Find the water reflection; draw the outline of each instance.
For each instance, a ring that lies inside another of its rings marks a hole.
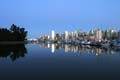
[[[96,54],[94,55],[99,56],[101,54],[115,54],[116,52],[120,52],[120,48],[112,48],[108,47],[110,48],[99,47],[95,47],[87,45],[76,45],[64,44],[60,45],[62,44],[50,44],[40,43],[40,46],[46,48],[51,48],[51,52],[54,53],[55,53],[55,51],[59,49],[63,49],[65,53],[69,52],[78,53],[82,53],[80,54],[85,53],[89,53],[87,54],[91,53],[89,54]]]
[[[54,53],[55,51],[55,47],[56,49],[55,44],[52,44],[51,47],[51,52]]]
[[[21,57],[24,57],[27,52],[27,50],[24,44],[0,44],[0,57],[5,57],[5,58],[9,57],[12,61],[14,61]]]

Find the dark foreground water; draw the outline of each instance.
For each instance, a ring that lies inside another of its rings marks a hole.
[[[5,79],[12,80],[57,80],[84,80],[86,79],[91,80],[95,79],[96,80],[100,79],[101,80],[105,80],[110,79],[115,80],[119,78],[120,78],[120,49],[116,48],[99,48],[87,46],[77,46],[69,45],[45,44],[25,44],[27,45],[21,44],[13,44],[15,45],[8,44],[10,45],[1,44],[0,47],[0,80],[7,80]]]

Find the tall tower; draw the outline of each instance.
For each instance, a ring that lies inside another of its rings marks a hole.
[[[101,42],[102,40],[102,32],[99,28],[97,31],[96,29],[96,40],[97,42]]]
[[[68,31],[65,31],[65,40],[69,40],[68,39],[69,34]]]
[[[51,32],[51,36],[52,40],[55,40],[55,31],[53,29]]]

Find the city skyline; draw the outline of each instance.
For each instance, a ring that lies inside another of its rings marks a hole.
[[[83,35],[87,36],[85,35],[89,36],[93,37],[93,36],[97,38],[98,40],[96,41],[102,40],[103,36],[105,38],[112,37],[116,37],[114,36],[119,37],[120,37],[120,30],[110,29],[103,30],[99,29],[92,29],[94,30],[90,29],[92,30],[86,31],[88,32],[80,30],[71,31],[67,31],[67,30],[62,33],[61,34],[53,30],[52,29],[51,34],[44,34],[40,36],[36,37],[39,38],[41,38],[50,39],[54,41],[55,39],[56,41],[56,37],[59,37],[64,36],[64,39],[67,40],[68,40],[68,36],[75,37],[76,36],[77,37],[81,37],[81,35]]]
[[[110,0],[112,1],[106,0],[56,0],[46,0],[42,1],[38,0],[19,0],[21,1],[15,0],[10,1],[6,0],[1,0],[0,3],[0,20],[1,22],[0,27],[4,27],[9,28],[9,27],[11,24],[15,24],[22,27],[26,27],[25,28],[28,32],[28,38],[35,38],[41,35],[46,34],[51,34],[51,30],[54,30],[59,33],[62,33],[67,30],[68,31],[73,31],[81,29],[84,31],[88,31],[92,29],[99,29],[97,28],[104,30],[114,28],[112,29],[119,30],[120,25],[119,20],[120,22],[120,15],[119,17],[120,12],[119,10],[120,4],[119,6],[120,1],[118,0]]]

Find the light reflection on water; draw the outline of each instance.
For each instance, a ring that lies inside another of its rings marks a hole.
[[[76,80],[76,78],[78,79],[87,78],[89,79],[94,78],[97,80],[101,78],[101,80],[104,80],[104,77],[111,78],[117,77],[118,79],[120,72],[120,49],[118,48],[107,48],[84,46],[67,45],[49,44],[42,44],[33,43],[35,44],[16,45],[11,46],[7,47],[5,45],[1,45],[0,50],[2,54],[0,54],[0,62],[1,63],[0,68],[0,79],[3,78],[9,78],[11,77],[17,79],[15,80],[19,79],[17,77],[22,80],[24,80],[23,78],[31,79],[33,80],[38,78],[39,80],[42,78],[45,80],[44,78],[47,78],[47,80],[51,79],[58,80],[58,77],[60,80],[64,80],[64,78],[69,79]],[[1,59],[3,57],[3,53],[5,60]],[[14,59],[12,56],[11,58],[11,54],[13,56],[14,54]],[[97,77],[99,78],[95,78],[96,77]]]
[[[110,48],[98,47],[94,46],[93,48],[93,46],[85,45],[77,45],[63,44],[65,45],[61,44],[63,45],[57,44],[48,44],[43,43],[39,44],[41,46],[39,47],[47,48],[51,49],[51,53],[56,53],[56,49],[57,50],[61,49],[64,50],[65,53],[71,52],[75,53],[79,53],[83,54],[81,53],[95,54],[97,56],[99,56],[101,54],[112,54],[110,55],[117,53],[119,53],[120,52],[120,48],[118,48],[120,47],[116,48],[108,47]]]

